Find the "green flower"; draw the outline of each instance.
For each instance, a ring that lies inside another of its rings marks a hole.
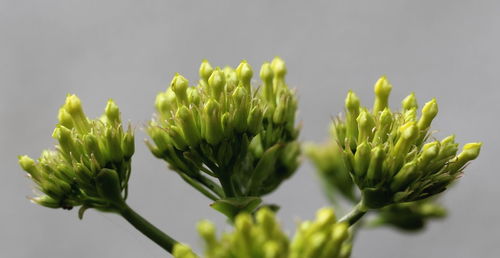
[[[431,123],[439,110],[435,99],[428,102],[423,107],[421,116],[417,119],[417,103],[413,93],[403,100],[401,112],[397,113],[390,110],[388,106],[388,98],[392,87],[384,76],[375,83],[375,103],[371,111],[361,105],[358,97],[352,92],[348,93],[345,104],[346,110],[345,118],[338,118],[334,123],[334,141],[338,143],[341,150],[341,155],[354,182],[362,192],[363,204],[368,208],[378,208],[391,204],[421,200],[442,192],[454,181],[459,178],[468,162],[475,159],[479,154],[481,143],[471,143],[464,145],[462,152],[457,155],[458,145],[454,140],[454,136],[450,136],[440,141],[436,140],[428,142]]]
[[[205,244],[205,258],[228,258],[232,257],[245,258],[345,258],[350,256],[351,248],[350,234],[346,223],[337,223],[335,215],[332,209],[325,208],[319,210],[315,221],[306,221],[299,224],[296,234],[291,241],[283,231],[273,212],[265,207],[256,212],[255,219],[247,213],[240,213],[235,220],[235,228],[233,232],[226,233],[217,239],[215,226],[211,222],[203,221],[198,224],[198,230]],[[189,247],[178,243],[174,248],[174,258],[189,258],[196,257]]]
[[[187,182],[199,191],[214,201],[225,199],[225,201],[213,206],[227,214],[233,213],[227,210],[241,210],[254,208],[260,197],[275,190],[283,180],[291,176],[298,166],[299,145],[297,141],[298,130],[295,126],[295,117],[297,102],[295,94],[285,83],[286,66],[281,59],[276,58],[270,63],[266,63],[261,67],[260,75],[262,82],[259,88],[255,89],[251,86],[253,71],[251,67],[246,61],[242,61],[236,69],[229,67],[214,69],[207,61],[203,61],[199,70],[200,80],[196,86],[189,86],[189,81],[182,76],[176,73],[167,91],[158,93],[155,104],[157,112],[156,116],[150,123],[147,129],[152,141],[147,143],[150,149],[155,156],[164,160]]]
[[[22,168],[37,185],[37,189],[42,193],[38,197],[31,198],[33,202],[47,207],[69,209],[82,205],[81,216],[86,208],[94,208],[105,211],[112,211],[126,199],[127,191],[127,184],[131,170],[131,158],[134,152],[134,136],[130,126],[125,133],[122,127],[118,106],[112,100],[108,101],[104,114],[100,119],[90,120],[84,114],[79,97],[72,95],[68,95],[65,104],[60,108],[58,117],[59,121],[53,133],[53,137],[58,143],[53,150],[44,150],[39,159],[35,161],[27,156],[19,156],[19,163]]]

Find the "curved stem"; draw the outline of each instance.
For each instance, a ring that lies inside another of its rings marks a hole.
[[[131,224],[138,230],[154,242],[170,253],[172,253],[174,245],[178,243],[177,241],[166,234],[157,228],[133,210],[126,204],[123,204],[119,211],[120,215]]]
[[[357,222],[367,213],[368,209],[364,206],[362,201],[360,201],[351,211],[339,220],[339,222],[346,222],[351,226],[355,224]]]

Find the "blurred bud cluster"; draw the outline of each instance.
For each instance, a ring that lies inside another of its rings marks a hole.
[[[295,236],[290,240],[283,231],[274,214],[270,209],[262,208],[256,212],[255,218],[245,212],[236,216],[234,232],[224,233],[221,238],[217,238],[215,226],[211,222],[201,221],[198,225],[198,230],[205,243],[205,258],[226,258],[233,257],[250,258],[254,257],[277,258],[349,258],[352,248],[350,235],[347,223],[337,223],[334,211],[329,208],[320,209],[317,213],[316,220],[299,223]],[[189,247],[185,245],[179,244],[174,248],[174,258],[192,258],[196,257]]]

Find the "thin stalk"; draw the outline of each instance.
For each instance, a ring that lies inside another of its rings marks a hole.
[[[349,222],[347,223],[351,226],[355,224],[357,222],[367,213],[368,209],[364,206],[362,201],[360,201],[353,209],[339,220],[339,222]]]
[[[120,215],[131,224],[138,230],[150,239],[168,252],[172,254],[174,245],[178,243],[177,241],[160,230],[150,223],[145,219],[130,208],[127,204],[123,204],[119,211]]]
[[[206,189],[205,187],[199,184],[194,180],[188,176],[182,173],[179,173],[182,179],[190,185],[208,198],[214,201],[215,201],[221,198],[219,198]]]

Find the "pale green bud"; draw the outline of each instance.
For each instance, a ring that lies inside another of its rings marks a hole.
[[[88,153],[94,156],[95,160],[96,158],[100,164],[104,164],[106,162],[104,157],[101,151],[101,149],[99,145],[99,141],[97,137],[93,134],[86,134],[83,139]]]
[[[391,153],[391,157],[394,157],[391,161],[390,172],[393,173],[403,164],[404,159],[412,145],[415,141],[418,136],[418,129],[415,122],[407,122],[399,128],[399,132],[400,136],[395,145]]]
[[[431,163],[434,158],[436,158],[439,152],[440,143],[437,141],[433,141],[435,142],[428,143],[424,145],[422,149],[422,153],[421,153],[417,164],[419,169],[425,171],[425,168]]]
[[[202,80],[206,83],[208,83],[209,78],[211,75],[213,71],[213,69],[209,62],[207,60],[203,60],[200,66],[199,71],[199,75]]]
[[[462,151],[455,159],[450,162],[449,167],[449,171],[453,173],[457,172],[467,164],[467,162],[471,161],[475,159],[479,156],[482,143],[467,143],[469,144],[465,144]]]
[[[178,109],[176,116],[177,117],[179,121],[180,127],[182,129],[184,138],[187,143],[192,147],[193,147],[197,146],[201,139],[200,129],[197,127],[193,114],[193,112],[183,105],[182,107]]]
[[[432,99],[432,100],[426,103],[422,109],[422,114],[420,119],[417,124],[419,129],[421,130],[425,130],[429,128],[432,121],[434,119],[438,112],[438,106],[436,100],[437,99]]]
[[[183,134],[182,129],[174,125],[171,125],[167,131],[169,136],[172,141],[173,145],[179,150],[184,150],[186,149],[188,144],[187,143]]]
[[[230,66],[226,66],[223,70],[225,76],[226,84],[226,89],[229,93],[230,92],[235,89],[238,85],[238,78],[235,70],[231,67]]]
[[[411,183],[419,177],[419,174],[415,162],[411,162],[406,164],[401,168],[401,169],[393,178],[391,182],[391,190],[394,191],[398,191],[403,190]]]
[[[188,85],[188,80],[177,72],[171,82],[170,86],[173,92],[175,93],[178,104],[183,103],[183,104],[187,104],[188,103],[187,92]]]
[[[223,136],[222,125],[220,115],[220,108],[218,103],[215,100],[211,99],[206,103],[203,112],[205,127],[204,137],[209,143],[214,145],[219,143]]]
[[[58,118],[59,124],[65,127],[70,129],[74,126],[72,118],[68,111],[63,107],[59,109]]]
[[[112,124],[120,124],[121,122],[120,116],[120,112],[118,107],[115,102],[111,99],[109,99],[106,106],[105,110],[105,114],[107,118],[108,121]]]
[[[382,111],[386,108],[388,107],[388,100],[390,93],[392,89],[392,85],[390,84],[385,76],[383,76],[379,78],[374,87],[375,99],[373,109],[373,114],[377,115],[378,113]]]
[[[243,84],[243,85],[248,92],[251,92],[251,81],[253,74],[252,67],[248,64],[246,60],[243,60],[238,66],[236,69],[236,71],[238,78]]]
[[[214,99],[219,100],[221,95],[224,90],[225,84],[225,76],[221,69],[217,67],[213,72],[209,78],[208,80],[208,84],[211,95]]]
[[[31,201],[36,204],[38,204],[45,207],[52,208],[60,208],[60,201],[56,200],[49,196],[45,195],[42,196],[31,198]]]
[[[27,172],[35,181],[39,182],[41,179],[41,175],[39,170],[36,165],[35,161],[26,155],[22,155],[24,156],[19,156],[18,159],[19,164],[23,170]]]
[[[272,61],[271,63],[271,67],[273,72],[275,76],[279,78],[283,78],[286,74],[287,73],[287,69],[284,61],[279,57],[275,57]]]
[[[349,91],[345,100],[346,116],[346,137],[349,141],[352,148],[355,144],[358,134],[358,127],[356,119],[359,115],[360,109],[360,103],[359,99],[355,93],[351,91]]]
[[[134,136],[132,132],[128,132],[130,133],[126,133],[122,139],[122,144],[121,146],[123,151],[123,155],[125,159],[130,159],[133,155],[135,151]],[[131,130],[129,127],[129,131]]]
[[[196,256],[188,245],[177,243],[176,245],[175,243],[172,253],[173,257],[178,258],[198,258],[198,256]]]
[[[401,101],[403,111],[405,111],[410,110],[415,108],[416,109],[418,108],[418,104],[414,93],[413,91],[411,94],[404,98],[402,102]]]
[[[109,157],[112,162],[120,162],[123,158],[123,153],[121,147],[121,141],[120,137],[119,132],[111,128],[107,128],[105,132],[106,143],[105,154],[108,158]]]
[[[260,107],[258,106],[256,106],[252,108],[249,115],[247,125],[248,123],[248,131],[253,134],[257,134],[259,131],[260,130],[263,117],[263,113]]]
[[[356,120],[358,125],[358,141],[357,139],[358,144],[365,141],[369,141],[371,138],[373,130],[375,126],[375,122],[372,116],[368,111],[364,110],[362,110]]]
[[[234,128],[235,128],[237,132],[243,132],[246,130],[247,126],[247,119],[249,112],[249,104],[247,100],[248,96],[248,92],[242,87],[237,87],[234,92],[232,96],[234,100],[234,103],[238,103],[238,104],[235,111],[233,115],[234,124]]]
[[[355,153],[354,156],[354,164],[353,166],[355,174],[358,178],[363,178],[366,174],[370,161],[371,148],[367,142],[362,142],[357,148]]]
[[[383,174],[383,163],[386,157],[384,149],[380,146],[377,146],[371,150],[371,156],[367,174],[366,177],[366,181],[369,186],[372,186],[384,179],[382,178]]]
[[[224,134],[225,137],[230,137],[232,134],[234,130],[234,126],[231,119],[231,115],[227,112],[222,115],[221,120],[222,127]]]
[[[380,115],[376,131],[373,140],[374,144],[378,144],[383,143],[387,140],[389,134],[394,120],[393,119],[393,115],[390,110],[387,108],[380,113]]]
[[[272,80],[273,82],[273,71],[270,63],[267,62],[262,65],[260,72],[260,77],[263,83],[262,88],[264,96],[265,99],[272,105],[274,105],[276,101],[275,99],[276,97],[274,93]]]
[[[74,125],[80,133],[82,133],[86,132],[90,129],[90,125],[87,118],[84,113],[83,110],[80,99],[75,95],[68,95],[64,104],[63,107],[71,116],[73,120]]]

